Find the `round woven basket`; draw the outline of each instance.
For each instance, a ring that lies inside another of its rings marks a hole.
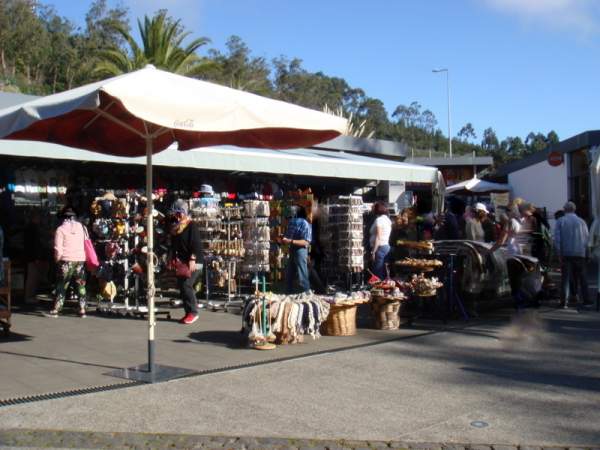
[[[357,305],[331,305],[330,312],[326,322],[323,323],[321,331],[323,335],[336,336],[350,336],[356,334],[356,319]]]
[[[437,289],[433,289],[428,291],[423,291],[416,294],[419,297],[433,297],[437,295]]]
[[[391,330],[398,329],[400,325],[399,308],[400,310],[400,301],[394,298],[378,297],[373,297],[371,304],[372,319],[374,328],[381,330]]]

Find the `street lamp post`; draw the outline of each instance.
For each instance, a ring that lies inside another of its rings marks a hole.
[[[451,121],[450,100],[449,77],[449,70],[446,68],[441,68],[437,69],[433,69],[432,72],[437,73],[446,72],[447,90],[447,97],[448,119],[448,133],[449,151],[449,155],[451,159],[453,155],[452,149],[451,126]]]

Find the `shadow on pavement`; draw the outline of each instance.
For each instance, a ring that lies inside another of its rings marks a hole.
[[[32,336],[23,334],[16,333],[11,331],[9,335],[7,336],[2,335],[4,334],[0,334],[0,344],[4,343],[15,342],[31,341],[33,338]]]
[[[246,347],[243,342],[243,335],[238,331],[226,331],[215,330],[211,331],[202,331],[194,333],[190,333],[189,338],[198,343],[214,344],[224,346],[228,348],[235,349],[247,348]]]
[[[105,365],[90,363],[86,362],[67,359],[50,357],[40,355],[21,353],[5,351],[0,351],[0,354],[15,356],[26,358],[32,358],[41,360],[62,362],[84,366],[96,367],[110,369],[120,369],[120,367]]]

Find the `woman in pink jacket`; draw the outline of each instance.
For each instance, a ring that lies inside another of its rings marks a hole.
[[[64,222],[57,229],[55,235],[54,251],[57,268],[56,300],[53,308],[49,314],[54,317],[58,316],[64,304],[66,291],[72,281],[77,285],[79,301],[79,313],[80,317],[85,317],[86,313],[86,301],[85,258],[84,242],[86,235],[83,224],[76,220],[76,214],[71,207],[66,207],[60,212]]]

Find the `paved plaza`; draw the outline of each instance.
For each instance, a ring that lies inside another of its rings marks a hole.
[[[422,327],[389,333],[363,329],[340,347],[339,338],[327,338],[295,346],[283,347],[266,355],[210,337],[222,332],[225,320],[239,326],[239,316],[206,312],[194,330],[169,322],[160,322],[159,362],[201,370],[225,362],[233,364],[304,354],[305,357],[198,375],[161,384],[145,385],[0,408],[0,443],[6,446],[41,446],[86,447],[85,432],[101,433],[89,437],[90,444],[114,436],[115,447],[127,446],[123,439],[138,439],[133,447],[152,447],[156,439],[164,439],[176,448],[184,448],[196,438],[197,447],[266,448],[270,446],[331,448],[381,446],[446,446],[451,445],[600,447],[600,315],[594,311],[560,310],[547,306],[517,316],[498,314],[473,321],[444,324],[435,322]],[[96,317],[80,320],[65,318],[54,320],[30,315],[29,338],[0,343],[0,357],[18,367],[26,364],[44,387],[52,386],[50,379],[63,377],[54,386],[74,387],[108,382],[103,374],[110,368],[143,361],[145,324],[141,321]],[[91,351],[71,356],[61,345],[70,338]],[[2,364],[2,384],[24,389],[11,379],[17,369]],[[128,334],[135,346],[127,352],[118,340]],[[95,321],[104,324],[105,332],[95,337]],[[47,359],[22,356],[37,351]],[[284,439],[261,444],[257,438]],[[107,342],[114,345],[97,346],[99,336]],[[91,334],[79,343],[86,329]],[[41,338],[38,350],[30,347]],[[43,337],[31,335],[36,328]],[[107,445],[88,444],[98,449]],[[118,327],[129,329],[117,334]]]

